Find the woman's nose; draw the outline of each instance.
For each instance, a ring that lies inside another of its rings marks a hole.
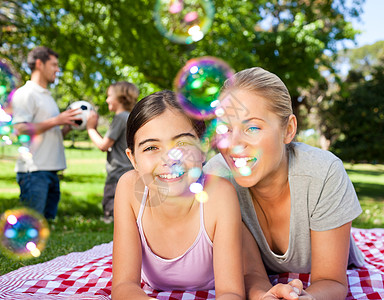
[[[240,130],[236,128],[234,128],[231,133],[229,137],[228,146],[229,150],[234,154],[238,154],[239,150],[244,148],[244,143],[242,135]]]

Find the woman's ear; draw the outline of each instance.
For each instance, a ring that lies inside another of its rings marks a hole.
[[[292,113],[289,117],[286,127],[284,137],[284,142],[285,144],[289,144],[294,138],[296,134],[297,128],[297,120],[295,115],[293,114]]]
[[[133,167],[137,170],[137,166],[134,156],[132,152],[128,147],[126,150],[126,154],[131,163]]]

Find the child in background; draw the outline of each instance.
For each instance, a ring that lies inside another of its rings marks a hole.
[[[204,123],[192,120],[186,115],[175,98],[175,93],[168,91],[161,91],[148,96],[138,102],[131,112],[127,124],[127,154],[135,169],[124,174],[120,179],[116,189],[114,230],[112,299],[152,299],[140,288],[141,279],[154,289],[163,291],[176,290],[206,290],[215,289],[217,299],[245,299],[242,265],[241,217],[235,189],[229,182],[221,178],[202,174],[202,165],[205,158],[199,147],[199,140],[204,130]]]
[[[130,112],[137,101],[139,93],[138,87],[131,83],[123,81],[110,85],[107,91],[107,102],[109,111],[116,113],[107,132],[103,138],[97,130],[98,120],[98,114],[93,111],[89,114],[87,125],[87,130],[90,138],[95,145],[102,151],[107,151],[107,160],[106,164],[107,176],[104,189],[103,203],[104,220],[107,224],[113,221],[113,212],[115,191],[117,183],[121,175],[132,169],[132,165],[125,155],[126,143],[125,139],[126,131],[126,122]]]

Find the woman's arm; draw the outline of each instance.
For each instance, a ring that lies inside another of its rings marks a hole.
[[[346,272],[349,254],[350,236],[351,222],[334,229],[325,231],[311,231],[312,264],[311,269],[311,284],[306,290],[306,292],[313,296],[316,300],[327,299],[345,299],[348,291],[348,285]]]
[[[136,201],[130,198],[130,194],[133,198],[134,183],[136,179],[135,171],[130,171],[123,175],[119,181],[116,190],[114,206],[114,227],[113,250],[113,263],[112,294],[112,299],[116,300],[121,299],[143,300],[148,299],[154,299],[147,296],[145,292],[141,289],[141,265],[142,261],[141,250],[141,243],[139,234],[136,223],[136,219],[131,200]]]
[[[243,251],[243,259],[244,277],[247,299],[254,300],[281,299],[306,299],[301,297],[299,298],[298,297],[302,290],[303,286],[301,281],[297,279],[292,280],[289,284],[278,284],[274,286],[270,283],[269,279],[262,261],[258,246],[254,238],[246,226],[243,223],[242,227]]]
[[[215,182],[215,191],[214,195],[215,201],[210,204],[210,208],[215,211],[216,223],[213,240],[213,258],[215,282],[216,299],[221,300],[235,300],[245,299],[245,294],[243,278],[242,261],[241,228],[241,218],[239,205],[236,193],[232,185],[227,181],[223,179],[219,179],[219,183]]]

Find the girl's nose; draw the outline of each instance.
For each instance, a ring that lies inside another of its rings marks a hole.
[[[163,158],[163,166],[166,166],[171,167],[175,165],[180,164],[184,154],[180,149],[176,148],[171,148],[166,154]]]

